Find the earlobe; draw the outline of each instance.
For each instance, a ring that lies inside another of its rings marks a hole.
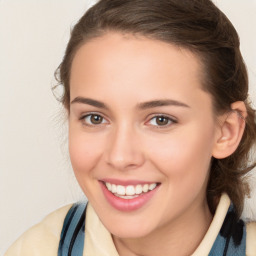
[[[220,159],[225,158],[229,156],[234,153],[238,146],[242,138],[245,127],[245,121],[247,114],[246,108],[244,102],[239,101],[231,104],[231,110],[220,118],[220,125],[219,125],[215,143],[213,150],[213,157]]]

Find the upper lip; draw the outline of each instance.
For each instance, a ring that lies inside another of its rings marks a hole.
[[[135,185],[142,184],[140,185],[147,184],[158,183],[160,182],[153,181],[149,181],[133,180],[122,180],[110,178],[105,178],[107,179],[101,179],[100,181],[107,183],[107,182],[111,184],[127,186],[128,185]]]

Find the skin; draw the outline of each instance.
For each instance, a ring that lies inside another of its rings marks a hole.
[[[146,256],[157,255],[190,255],[196,249],[206,232],[212,219],[206,200],[206,190],[211,159],[215,152],[221,133],[219,122],[213,112],[211,95],[202,90],[202,69],[199,59],[189,51],[160,41],[109,32],[101,37],[91,40],[80,47],[73,60],[71,69],[70,90],[71,101],[69,113],[69,146],[71,161],[77,180],[105,227],[111,232],[113,240],[120,255],[142,255]],[[105,199],[99,181],[106,178],[159,182],[160,186],[151,200],[140,209],[130,212],[122,212],[112,207]],[[163,106],[142,105],[143,103],[157,100],[172,100],[171,104]],[[102,116],[102,123],[92,124],[91,113]],[[166,116],[167,124],[157,123],[156,115]],[[88,101],[80,99],[87,98],[104,104],[106,108]]]

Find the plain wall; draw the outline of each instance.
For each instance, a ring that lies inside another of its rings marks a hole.
[[[55,83],[53,73],[61,61],[69,35],[70,29],[84,12],[86,8],[95,2],[86,0],[29,0],[0,0],[0,86],[1,90],[0,103],[0,241],[0,256],[11,243],[21,234],[32,225],[38,222],[47,214],[57,208],[78,199],[82,195],[73,176],[68,157],[65,116],[60,105],[53,96],[50,88]],[[237,28],[241,38],[241,48],[248,68],[250,79],[250,92],[252,99],[256,104],[256,36],[255,32],[256,22],[256,0],[220,0],[216,1]],[[246,216],[252,217],[252,210],[256,201],[256,190],[253,190],[253,199],[248,200]]]

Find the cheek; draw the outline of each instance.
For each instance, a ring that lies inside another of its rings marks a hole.
[[[156,140],[151,143],[155,146],[150,148],[158,149],[149,153],[152,157],[151,156],[152,161],[163,174],[172,180],[177,179],[177,181],[187,181],[188,184],[190,184],[192,180],[198,179],[198,177],[202,177],[201,183],[203,181],[208,173],[210,163],[211,159],[213,142],[213,129],[200,129],[200,127],[191,125],[190,127],[187,127],[171,134],[167,138],[160,140]]]
[[[78,179],[79,179],[80,176],[89,175],[91,170],[92,170],[97,163],[99,158],[100,158],[101,152],[100,150],[102,147],[101,143],[93,138],[94,137],[81,133],[82,132],[76,130],[71,127],[69,131],[69,150],[70,158],[74,172]]]

